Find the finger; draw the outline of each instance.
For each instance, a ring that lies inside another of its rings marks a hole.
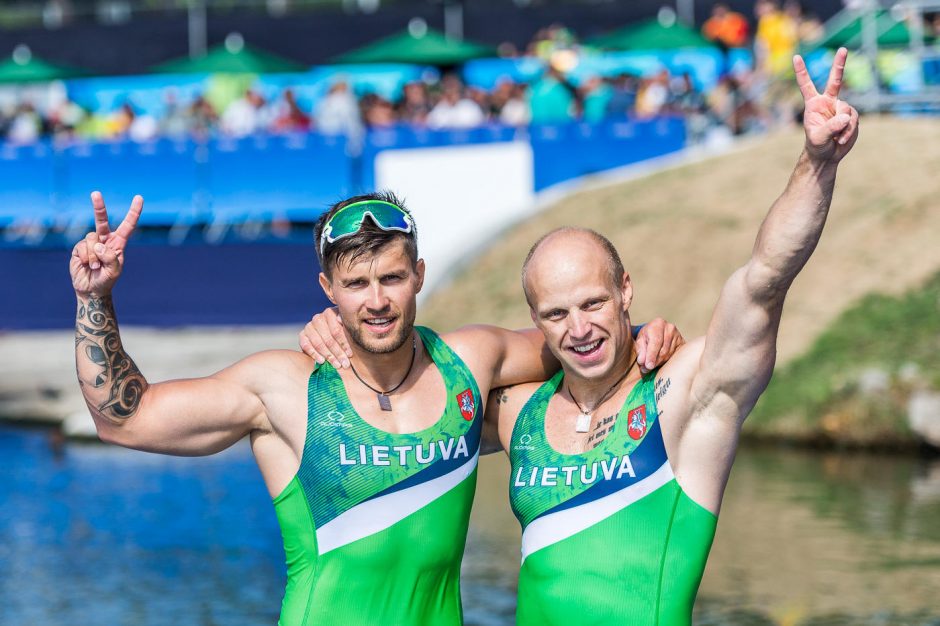
[[[126,243],[135,230],[141,214],[143,206],[143,198],[139,195],[135,195],[132,201],[129,211],[115,233],[120,239],[119,248],[123,248]]]
[[[346,336],[342,321],[339,315],[337,307],[333,307],[324,312],[327,316],[331,332],[333,336],[342,347],[348,357],[352,357],[353,353]]]
[[[329,352],[329,356],[341,365],[341,367],[349,367],[349,360],[347,354],[336,337],[336,332],[322,314],[314,317],[311,322],[316,332],[321,338]]]
[[[100,261],[95,251],[95,246],[99,244],[98,234],[93,232],[87,234],[84,241],[86,245],[86,250],[88,261],[88,266],[93,270],[98,270],[101,266]]]
[[[859,119],[859,114],[854,108],[849,107],[850,122],[844,131],[839,136],[837,140],[840,145],[846,145],[857,132]]]
[[[83,241],[78,242],[73,249],[73,257],[77,258],[83,266],[87,266],[88,264],[87,246],[85,240],[81,240]]]
[[[793,65],[798,86],[803,96],[804,100],[808,100],[818,95],[818,93],[812,80],[809,75],[805,62],[800,55],[793,56]]]
[[[647,337],[644,335],[639,335],[635,341],[637,353],[637,361],[640,365],[640,369],[645,373],[647,371],[645,367],[645,358],[647,347]]]
[[[852,118],[847,114],[836,114],[834,117],[827,121],[827,127],[830,133],[834,137],[836,137],[849,127]]]
[[[111,231],[109,227],[108,216],[102,194],[98,191],[91,192],[91,199],[94,211],[95,231],[101,240],[106,240]]]
[[[324,361],[329,362],[334,368],[339,369],[340,365],[339,361],[333,357],[319,336],[312,336],[308,335],[308,339],[310,342],[314,353],[319,357],[318,361],[322,363]]]
[[[847,49],[843,47],[839,49],[836,53],[826,86],[824,94],[832,97],[837,97],[842,86],[843,82],[843,77],[847,56]]]
[[[103,268],[111,270],[118,270],[118,256],[116,251],[99,242],[94,247],[94,251],[97,256],[102,267]]]
[[[342,354],[343,358],[344,367],[348,367],[349,363],[348,358],[352,357],[352,351],[346,340],[345,333],[342,326],[333,326],[331,329],[331,334],[340,352],[336,354],[339,356]]]
[[[657,366],[660,352],[663,344],[663,337],[661,333],[651,333],[649,338],[644,365],[647,370],[651,370]]]
[[[312,345],[302,331],[299,335],[299,344],[302,351],[309,356],[313,358],[319,364],[323,364],[324,359],[317,354],[313,349]]]

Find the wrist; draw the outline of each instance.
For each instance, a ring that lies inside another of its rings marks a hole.
[[[86,292],[75,290],[76,299],[81,302],[86,302],[98,299],[110,298],[111,294],[111,290],[92,290]]]
[[[797,169],[803,169],[818,178],[834,178],[838,169],[839,161],[828,156],[815,151],[809,146],[805,146],[798,163],[804,167]]]

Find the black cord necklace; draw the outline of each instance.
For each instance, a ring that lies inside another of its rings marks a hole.
[[[589,431],[592,418],[593,412],[611,396],[614,391],[627,376],[637,361],[638,353],[625,372],[613,384],[603,395],[600,400],[595,403],[594,407],[589,410],[582,408],[580,404],[573,394],[570,385],[566,383],[567,390],[572,400],[581,412],[576,421],[576,432],[581,433],[585,433]]]
[[[413,351],[411,361],[403,379],[396,385],[387,391],[383,391],[375,388],[370,385],[360,376],[351,363],[349,364],[357,380],[376,394],[379,406],[382,411],[392,411],[391,401],[389,395],[398,389],[408,378],[416,360],[416,338],[413,336]]]

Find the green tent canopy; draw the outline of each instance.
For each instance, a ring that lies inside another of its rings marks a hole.
[[[183,74],[200,73],[250,74],[297,72],[306,71],[308,67],[299,63],[247,45],[239,46],[232,51],[223,44],[210,49],[205,56],[194,59],[186,57],[168,61],[153,67],[154,72]]]
[[[633,23],[607,34],[590,39],[586,43],[597,48],[621,50],[657,50],[687,48],[714,48],[714,44],[705,38],[695,30],[677,22],[670,26],[664,26],[655,19],[651,19],[634,24]]]
[[[54,64],[33,56],[24,62],[18,62],[12,58],[0,63],[0,83],[23,83],[46,82],[85,75],[85,71],[75,68]]]
[[[486,45],[449,39],[439,32],[429,28],[423,36],[417,37],[406,31],[385,38],[334,58],[335,63],[400,63],[441,66],[457,65],[476,58],[491,57],[496,55],[495,48]]]
[[[819,41],[812,44],[814,49],[823,47],[835,49],[843,46],[850,49],[857,49],[862,47],[864,40],[864,20],[862,16],[856,15],[844,20],[837,20],[829,26],[826,33]],[[910,32],[904,21],[896,20],[888,10],[878,10],[875,18],[878,47],[897,47],[910,45]]]

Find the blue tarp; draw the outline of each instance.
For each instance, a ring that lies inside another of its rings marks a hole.
[[[753,55],[749,49],[731,49],[726,56],[719,50],[712,48],[700,49],[658,50],[617,52],[582,56],[576,66],[569,75],[569,79],[576,85],[593,76],[611,77],[625,73],[648,77],[664,69],[677,76],[688,72],[699,90],[708,91],[714,88],[722,74],[739,72],[753,66]],[[491,91],[500,81],[508,79],[517,82],[532,83],[544,73],[546,66],[543,60],[531,57],[509,59],[484,59],[468,62],[463,68],[463,77],[467,84]]]

